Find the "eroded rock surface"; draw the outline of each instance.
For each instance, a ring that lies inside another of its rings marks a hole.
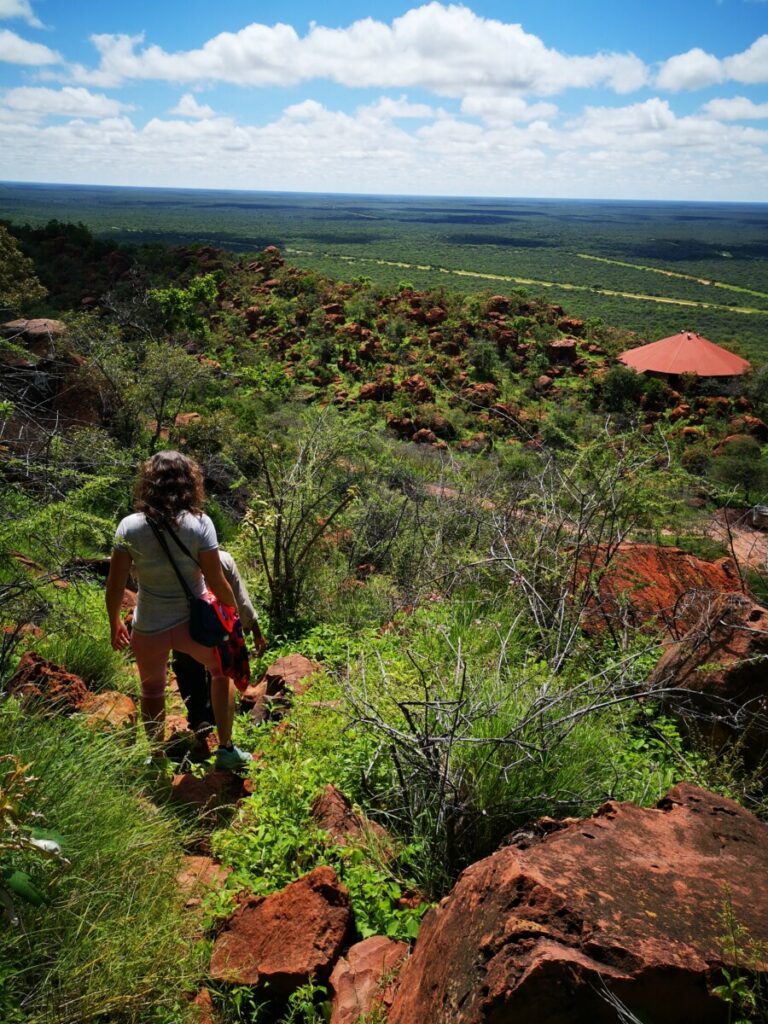
[[[582,557],[583,574],[592,573],[595,580],[595,596],[586,614],[584,624],[587,631],[598,631],[610,625],[620,627],[625,623],[635,627],[653,621],[675,636],[689,629],[713,597],[723,593],[741,591],[744,584],[732,559],[724,558],[710,562],[687,553],[678,548],[626,542],[610,553],[601,548]]]
[[[673,692],[665,701],[695,725],[697,730],[719,746],[732,737],[740,737],[752,758],[757,759],[765,753],[768,745],[768,611],[743,594],[726,594],[716,598],[704,610],[698,622],[681,640],[667,649],[648,680],[651,689],[672,687],[684,693]]]
[[[413,955],[403,969],[388,1024],[519,1024],[535,1021],[545,1024],[614,1024],[618,1016],[602,995],[608,988],[635,1014],[656,1024],[720,1024],[728,1019],[727,1007],[710,992],[720,982],[719,967],[732,961],[722,941],[726,906],[754,940],[768,941],[768,828],[736,803],[683,783],[652,809],[609,802],[592,818],[573,823],[524,849],[508,847],[466,869],[451,894],[426,916]]]
[[[213,980],[232,984],[257,985],[268,984],[273,994],[286,996],[313,978],[326,981],[350,933],[352,918],[349,894],[330,867],[318,867],[282,890],[267,897],[249,897],[230,917],[215,942],[211,962],[210,975]]]
[[[69,715],[81,710],[89,695],[88,687],[80,677],[32,652],[27,652],[22,656],[15,673],[8,684],[8,693],[18,696],[25,704],[32,704],[49,712]]]
[[[330,988],[332,992],[332,1010],[330,1024],[357,1024],[362,1016],[370,1014],[377,1008],[384,1010],[391,1004],[393,994],[395,973],[407,954],[408,945],[383,936],[374,936],[353,945],[336,964],[330,978]]]

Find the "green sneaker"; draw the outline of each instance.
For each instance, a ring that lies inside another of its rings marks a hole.
[[[215,768],[234,771],[242,768],[252,761],[252,754],[241,750],[234,745],[230,748],[219,746],[216,752],[215,759]]]

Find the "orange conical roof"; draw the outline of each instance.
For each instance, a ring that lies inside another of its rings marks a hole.
[[[618,359],[639,372],[649,371],[666,374],[694,373],[704,377],[724,377],[741,375],[752,368],[749,362],[696,333],[685,331],[652,343],[623,352]]]

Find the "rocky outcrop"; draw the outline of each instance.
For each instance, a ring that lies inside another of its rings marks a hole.
[[[650,689],[674,687],[674,691],[664,699],[667,704],[718,748],[734,737],[739,739],[751,760],[759,760],[768,748],[768,611],[745,595],[736,593],[717,596],[703,611],[700,619],[682,639],[667,649],[648,680]]]
[[[84,681],[78,676],[32,652],[27,652],[21,659],[15,673],[8,683],[8,693],[16,696],[26,705],[34,706],[36,710],[44,710],[50,713],[70,715],[81,710],[89,695],[88,689]]]
[[[231,873],[231,869],[218,863],[208,856],[184,855],[181,869],[177,875],[177,885],[186,898],[185,905],[187,909],[197,908],[208,893],[222,889]]]
[[[137,721],[137,706],[131,697],[118,691],[109,690],[96,693],[89,693],[83,702],[80,710],[84,713],[86,724],[90,727],[104,732],[115,733],[124,733],[133,737]]]
[[[250,711],[253,718],[257,721],[281,717],[289,706],[293,696],[303,694],[310,684],[311,676],[318,671],[319,665],[297,652],[278,659],[268,667],[259,682],[248,687],[241,695],[241,709]]]
[[[588,634],[612,625],[621,627],[625,624],[635,627],[653,623],[662,627],[675,637],[689,629],[713,598],[722,593],[742,591],[743,584],[735,563],[726,557],[710,563],[678,548],[646,544],[625,543],[612,550],[601,548],[582,553],[580,583],[590,576],[594,595],[584,616],[583,625]]]
[[[239,801],[252,793],[252,783],[247,779],[243,779],[229,771],[213,770],[200,778],[191,773],[181,773],[173,777],[170,795],[171,802],[194,810],[201,819],[209,817],[212,824],[216,823],[219,813],[235,806]]]
[[[229,918],[215,941],[209,974],[213,980],[233,984],[260,986],[268,985],[271,993],[278,996],[287,996],[311,979],[326,981],[349,936],[353,924],[349,894],[330,867],[318,867],[282,890],[267,897],[249,897]]]
[[[354,1024],[379,1010],[384,1011],[391,1003],[394,986],[394,974],[406,956],[408,949],[407,945],[382,936],[373,936],[352,946],[336,964],[330,978],[330,987],[332,994],[332,1007],[330,1024]]]
[[[725,1024],[729,1010],[711,991],[721,980],[721,967],[733,966],[734,957],[724,939],[726,909],[757,943],[768,941],[768,914],[765,880],[768,875],[768,828],[736,803],[682,783],[652,809],[610,802],[589,819],[568,824],[531,844],[506,848],[466,869],[448,897],[426,915],[412,958],[404,966],[388,1022],[392,1024],[502,1024],[535,1021],[545,1024],[614,1024],[618,1013],[606,1000],[609,992],[640,1018],[659,1024]]]
[[[332,784],[328,784],[314,800],[311,810],[311,816],[316,825],[327,832],[339,845],[358,844],[374,844],[381,855],[385,857],[392,854],[392,839],[383,827],[355,812],[349,799]]]

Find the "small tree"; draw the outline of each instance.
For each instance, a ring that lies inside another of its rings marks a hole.
[[[47,293],[35,274],[33,262],[22,254],[15,238],[4,226],[0,225],[0,314],[20,312],[28,306],[41,300]]]
[[[761,449],[756,440],[749,436],[729,442],[723,453],[712,462],[711,476],[719,483],[730,488],[736,488],[743,496],[745,502],[750,503],[755,496],[762,497],[768,489],[768,464],[762,456]]]
[[[350,461],[351,441],[349,434],[342,431],[331,411],[327,410],[301,427],[295,444],[273,436],[256,444],[255,451],[262,497],[252,503],[244,524],[252,530],[258,559],[264,572],[270,596],[268,609],[272,630],[279,633],[290,629],[299,616],[308,577],[321,549],[321,543],[341,514],[358,497],[354,482],[358,470]]]

